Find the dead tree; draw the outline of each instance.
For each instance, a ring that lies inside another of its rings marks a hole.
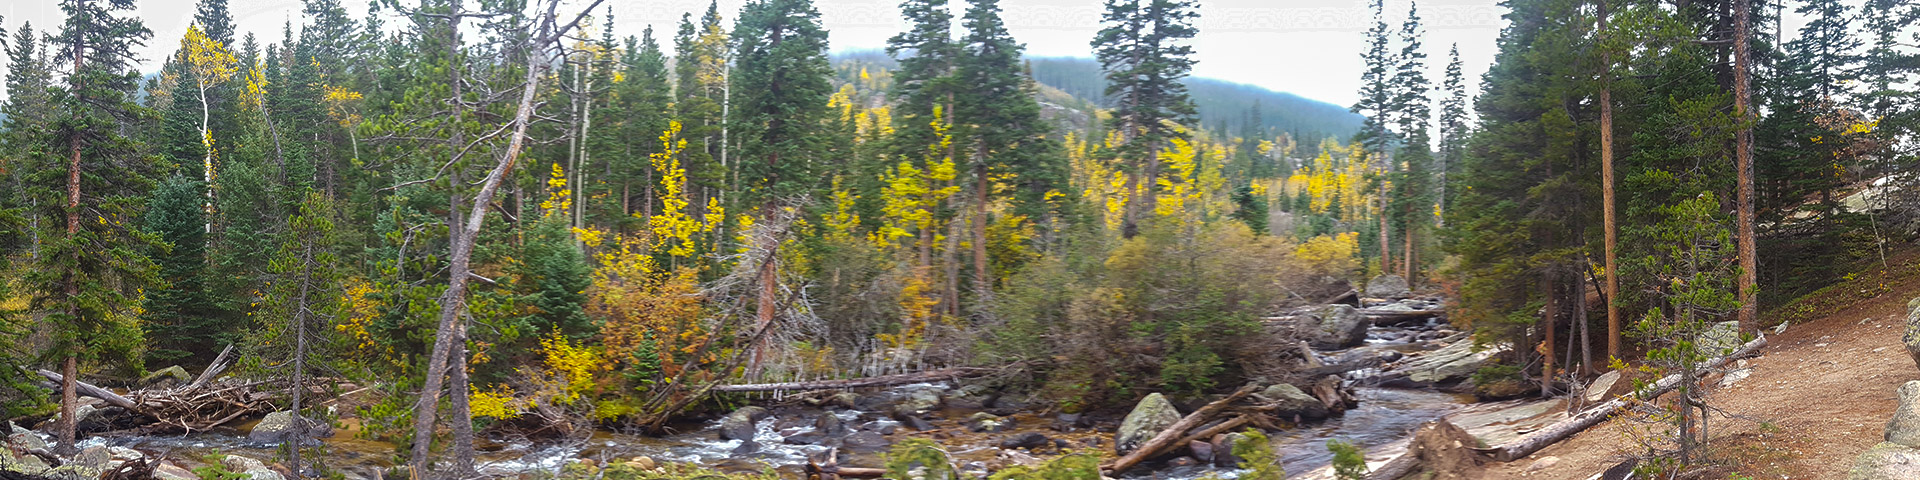
[[[481,183],[463,224],[450,231],[452,251],[449,257],[449,284],[439,301],[442,307],[423,388],[415,407],[414,444],[409,464],[414,479],[424,478],[430,464],[431,444],[441,392],[449,372],[453,372],[454,417],[456,470],[470,470],[472,459],[471,419],[465,403],[465,324],[461,319],[465,309],[467,286],[473,274],[470,263],[475,242],[494,196],[517,162],[526,142],[540,83],[551,66],[551,49],[559,47],[561,38],[604,0],[595,0],[569,21],[561,23],[556,15],[560,0],[549,0],[544,13],[537,16],[535,33],[526,46],[527,66],[515,117],[498,131],[511,130],[509,145]],[[457,1],[451,15],[447,16],[449,23],[457,25],[461,18]],[[470,144],[455,151],[454,163],[471,148]],[[474,143],[490,140],[490,135],[477,139]]]

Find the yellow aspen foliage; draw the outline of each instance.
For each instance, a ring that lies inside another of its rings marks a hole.
[[[917,269],[916,274],[908,279],[898,294],[897,301],[903,313],[899,333],[877,333],[876,338],[889,348],[912,348],[916,346],[930,326],[939,317],[933,310],[939,301],[932,293],[926,269]]]
[[[1296,247],[1293,252],[1293,257],[1304,268],[1317,275],[1344,275],[1360,267],[1354,255],[1358,252],[1357,233],[1349,232],[1337,234],[1317,236]]]
[[[1225,202],[1210,202],[1206,196],[1211,192],[1224,191],[1224,180],[1219,171],[1219,166],[1225,163],[1225,148],[1211,148],[1202,153],[1196,143],[1185,139],[1174,138],[1159,154],[1166,171],[1162,178],[1156,179],[1159,190],[1163,193],[1156,204],[1155,213],[1191,225],[1208,218],[1212,218],[1224,212]]]
[[[656,246],[676,258],[690,258],[699,253],[698,240],[720,226],[725,218],[725,209],[714,199],[709,199],[705,215],[697,218],[688,212],[691,200],[687,191],[687,171],[680,161],[681,152],[687,148],[689,142],[679,136],[683,125],[673,120],[659,138],[664,150],[650,155],[651,164],[661,174],[659,196],[662,206],[657,215],[646,218]]]
[[[203,89],[222,83],[230,79],[237,71],[235,58],[224,44],[207,36],[197,25],[190,25],[188,31],[183,39],[183,45],[187,57],[189,70],[198,85]]]
[[[557,332],[552,336],[541,340],[541,351],[545,373],[541,381],[548,397],[565,404],[572,404],[584,395],[593,391],[597,385],[594,379],[598,373],[611,369],[596,350],[584,345],[575,345]]]
[[[511,387],[506,385],[495,385],[486,390],[476,389],[469,394],[469,407],[473,417],[480,418],[487,418],[500,420],[516,418],[523,412],[520,401]]]
[[[379,292],[376,286],[362,278],[347,278],[344,282],[342,305],[346,308],[342,321],[333,327],[347,338],[355,351],[364,358],[380,360],[393,365],[399,365],[398,356],[391,344],[376,339],[369,329],[380,316],[385,307],[375,294]]]
[[[881,229],[883,237],[889,241],[902,237],[929,234],[935,230],[935,211],[943,201],[960,191],[960,187],[953,184],[957,171],[954,161],[948,153],[952,140],[948,126],[943,121],[941,107],[935,106],[931,125],[938,139],[929,149],[925,169],[916,167],[910,162],[902,162],[889,172],[887,185],[883,186],[884,212],[889,222]]]
[[[552,166],[550,176],[546,183],[548,190],[548,197],[541,202],[540,206],[545,216],[562,215],[570,211],[571,203],[571,192],[567,185],[567,176],[557,161]]]
[[[845,84],[838,91],[830,96],[828,104],[829,108],[836,110],[840,112],[840,122],[843,123],[853,121],[855,114],[855,105],[852,98],[855,92],[855,87],[851,84]]]
[[[1105,160],[1096,158],[1089,153],[1091,147],[1088,142],[1069,132],[1065,142],[1068,149],[1074,187],[1081,191],[1083,198],[1101,207],[1102,219],[1109,230],[1117,230],[1120,226],[1124,207],[1128,194],[1125,190],[1125,174]],[[1110,132],[1105,139],[1105,147],[1112,148],[1124,143],[1118,132]]]
[[[328,86],[323,86],[323,100],[328,109],[327,113],[329,117],[335,119],[342,127],[350,128],[361,121],[361,115],[353,108],[355,104],[364,98],[362,94],[342,87]]]
[[[240,104],[244,112],[264,115],[264,101],[267,85],[261,64],[257,63],[248,68],[246,76],[246,86],[240,93]]]

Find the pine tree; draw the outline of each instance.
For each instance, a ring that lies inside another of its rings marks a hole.
[[[1109,83],[1105,91],[1114,107],[1114,130],[1120,132],[1123,143],[1114,151],[1127,170],[1126,203],[1122,222],[1122,234],[1129,238],[1137,233],[1143,212],[1154,212],[1161,171],[1160,153],[1173,139],[1185,139],[1188,135],[1184,128],[1172,126],[1190,123],[1197,113],[1182,79],[1188,76],[1195,62],[1191,57],[1194,48],[1184,43],[1198,32],[1192,23],[1197,16],[1196,5],[1189,0],[1107,0],[1102,20],[1103,28],[1092,42],[1096,58],[1101,64]]]
[[[304,398],[311,369],[328,367],[328,354],[337,351],[329,320],[342,315],[341,294],[336,290],[343,279],[340,257],[333,249],[340,244],[333,205],[327,198],[308,190],[296,216],[291,217],[267,270],[269,278],[260,328],[262,332],[249,346],[253,354],[266,361],[287,366],[291,393],[289,406],[295,426],[287,440],[286,452],[295,478],[302,478],[306,469],[302,458],[309,433],[307,429],[307,421]]]
[[[229,45],[233,43],[235,30],[227,6],[227,0],[200,0],[197,4],[193,23],[205,32],[206,37],[223,45]]]
[[[954,123],[953,115],[959,113],[954,105],[956,92],[962,86],[954,74],[961,48],[952,39],[952,17],[946,0],[905,0],[900,5],[902,14],[910,25],[908,30],[889,38],[885,52],[899,61],[892,95],[902,99],[894,109],[895,133],[893,137],[895,155],[910,159],[922,158],[925,146],[936,141],[936,135],[929,126],[936,120],[950,124]],[[935,119],[929,117],[937,109],[946,113],[949,118]]]
[[[1399,274],[1409,282],[1415,282],[1415,260],[1416,238],[1420,230],[1427,228],[1434,203],[1431,192],[1433,177],[1429,127],[1431,111],[1428,95],[1430,85],[1425,75],[1426,63],[1421,40],[1425,33],[1417,12],[1417,3],[1410,3],[1408,13],[1399,34],[1402,49],[1395,59],[1396,67],[1388,86],[1393,93],[1391,107],[1393,118],[1405,140],[1394,157],[1405,169],[1393,176],[1389,209],[1381,211],[1383,218],[1391,218],[1392,226],[1398,228],[1402,242]],[[1390,268],[1383,264],[1383,271]]]
[[[176,176],[157,187],[147,206],[144,231],[158,236],[161,243],[149,257],[159,266],[159,276],[164,282],[147,291],[145,310],[141,325],[154,346],[147,351],[148,359],[165,362],[189,358],[204,362],[237,332],[225,324],[226,316],[208,288],[207,237],[204,227],[207,218],[201,202],[206,184],[180,176]]]
[[[1442,88],[1446,95],[1441,101],[1441,110],[1439,120],[1440,138],[1436,172],[1438,179],[1436,185],[1440,218],[1444,219],[1446,209],[1452,202],[1446,191],[1464,160],[1466,145],[1471,133],[1466,110],[1469,99],[1463,77],[1462,66],[1457,44],[1453,44],[1450,50]]]
[[[828,80],[831,74],[826,55],[827,33],[820,25],[819,13],[810,0],[753,0],[744,7],[733,32],[737,66],[729,80],[740,94],[728,123],[741,148],[737,171],[740,177],[738,205],[758,206],[762,218],[769,218],[790,202],[825,186],[819,174],[824,166],[818,164],[827,146],[823,134],[827,119],[827,98],[834,92]],[[760,267],[757,314],[758,328],[766,329],[773,320],[777,291],[777,267],[771,257],[779,245],[756,245],[771,256]],[[748,371],[756,376],[765,351],[764,343],[757,345]]]
[[[31,308],[47,313],[43,323],[51,328],[52,340],[45,358],[62,360],[62,399],[58,449],[71,454],[75,449],[78,362],[124,362],[138,366],[134,353],[142,338],[127,309],[138,304],[139,289],[154,280],[153,268],[139,248],[150,241],[129,224],[150,184],[151,161],[132,140],[122,136],[118,124],[151,115],[131,100],[139,74],[134,64],[134,51],[151,35],[139,20],[115,12],[134,9],[131,3],[66,0],[60,4],[67,17],[60,34],[52,40],[73,64],[63,88],[54,97],[53,133],[41,148],[65,153],[65,168],[39,168],[33,182],[41,217],[65,222],[41,222],[41,251],[25,280],[31,291]]]
[[[1361,75],[1360,98],[1349,110],[1364,117],[1361,129],[1352,137],[1355,147],[1377,162],[1382,162],[1381,171],[1390,171],[1385,163],[1388,148],[1397,138],[1388,130],[1394,98],[1391,73],[1395,60],[1389,46],[1389,27],[1385,20],[1383,0],[1373,0],[1371,7],[1374,23],[1367,33],[1367,49],[1361,54],[1365,69]],[[1381,182],[1379,199],[1381,215],[1377,233],[1382,272],[1386,271],[1391,261],[1390,249],[1384,247],[1389,243],[1390,231],[1387,226],[1386,186],[1382,177],[1375,182]]]

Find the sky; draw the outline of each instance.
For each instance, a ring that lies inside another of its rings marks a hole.
[[[1362,66],[1360,56],[1371,19],[1365,0],[1201,0],[1194,75],[1256,85],[1341,105],[1352,104]],[[1418,6],[1429,31],[1425,44],[1434,81],[1439,82],[1449,46],[1458,44],[1468,77],[1475,79],[1488,68],[1496,52],[1494,41],[1503,23],[1495,0],[1423,0]],[[1027,45],[1028,55],[1091,57],[1089,41],[1098,29],[1102,0],[1002,0],[1003,16],[1015,38]],[[882,48],[887,38],[905,29],[895,0],[816,0],[834,50]],[[141,52],[145,70],[152,71],[178,44],[193,16],[197,0],[138,0],[139,14],[155,35]],[[651,23],[664,44],[676,27],[682,12],[703,13],[710,0],[608,0],[615,18],[616,35],[636,34]],[[292,18],[298,29],[301,0],[230,0],[229,9],[242,33],[254,32],[263,44],[279,39],[282,23]],[[57,25],[63,16],[55,1],[46,0],[6,1],[0,12],[10,30],[29,20],[40,30]],[[1407,0],[1389,0],[1386,7],[1390,24],[1396,29],[1409,4]],[[730,23],[745,0],[720,0],[721,13]],[[341,0],[354,18],[365,16],[367,0]],[[1477,87],[1478,80],[1469,80],[1469,88]]]

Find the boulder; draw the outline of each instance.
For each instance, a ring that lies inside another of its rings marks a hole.
[[[1192,457],[1203,463],[1212,463],[1214,454],[1212,444],[1201,440],[1191,440],[1188,445],[1188,449],[1191,453]]]
[[[1296,417],[1309,420],[1327,418],[1329,410],[1323,401],[1308,394],[1293,385],[1282,383],[1269,386],[1260,392],[1261,396],[1277,405],[1273,412],[1275,416],[1284,419],[1292,419]]]
[[[30,475],[40,475],[44,473],[50,468],[44,460],[38,456],[27,454],[15,454],[12,449],[0,448],[0,470],[8,472],[15,472]]]
[[[860,399],[859,395],[849,392],[838,392],[827,398],[823,403],[823,405],[848,409],[857,409]]]
[[[1903,480],[1920,478],[1920,449],[1889,442],[1882,442],[1874,446],[1856,458],[1846,478],[1850,480]]]
[[[7,438],[7,446],[16,450],[23,451],[28,451],[36,449],[46,449],[49,447],[46,441],[36,433],[10,424],[11,428],[11,432]]]
[[[1324,350],[1334,350],[1354,347],[1364,343],[1371,321],[1360,314],[1358,310],[1350,306],[1337,304],[1326,306],[1309,315],[1301,316],[1297,327],[1308,330],[1301,332],[1313,348]]]
[[[155,480],[200,480],[200,477],[195,473],[170,461],[163,461],[153,469],[152,475]]]
[[[735,456],[748,455],[757,452],[761,449],[761,445],[755,441],[749,440],[744,440],[740,444],[730,451],[730,455]]]
[[[905,397],[896,402],[894,406],[895,411],[905,410],[917,414],[923,414],[939,408],[942,404],[941,392],[937,389],[929,387],[911,390],[906,393]]]
[[[1713,324],[1709,329],[1701,334],[1702,341],[1699,347],[1700,351],[1704,352],[1713,357],[1718,357],[1739,349],[1745,342],[1740,339],[1738,321],[1726,321]]]
[[[1214,466],[1225,468],[1238,468],[1241,461],[1234,453],[1233,446],[1247,439],[1245,434],[1237,432],[1228,433],[1215,435],[1210,441]]]
[[[248,432],[248,442],[256,444],[276,444],[283,443],[295,435],[298,427],[291,411],[277,411],[267,415]],[[326,438],[332,435],[331,425],[324,421],[312,418],[303,418],[301,423],[305,423],[304,434],[309,438]]]
[[[827,436],[818,431],[808,431],[784,437],[783,443],[794,445],[814,445],[819,443],[824,440]]]
[[[1389,299],[1403,298],[1411,295],[1409,285],[1405,278],[1395,275],[1382,275],[1374,278],[1367,283],[1364,293],[1366,297]]]
[[[186,384],[191,381],[191,376],[187,371],[178,365],[174,365],[151,373],[141,378],[138,382],[139,388],[151,388],[164,389]]]
[[[258,460],[234,455],[227,455],[220,463],[230,471],[246,475],[253,480],[284,480],[283,476],[278,472],[268,467]]]
[[[1886,442],[1920,449],[1920,380],[1907,382],[1897,389],[1896,396],[1898,406],[1887,424],[1884,436]]]
[[[1036,448],[1051,444],[1051,440],[1044,435],[1036,432],[1027,432],[1004,437],[998,444],[999,448],[1009,450],[1023,448]]]
[[[813,426],[814,430],[824,435],[833,437],[842,436],[849,432],[849,429],[845,422],[837,416],[830,413],[822,413],[816,418]]]
[[[757,422],[770,416],[770,412],[764,408],[756,406],[747,406],[739,409],[722,418],[720,422],[719,435],[720,440],[741,440],[750,441],[754,439],[757,431]]]
[[[907,405],[896,405],[891,412],[891,417],[902,424],[917,431],[928,431],[934,428],[930,422],[918,414],[920,413]]]
[[[1633,388],[1631,378],[1625,368],[1608,372],[1599,376],[1592,382],[1586,386],[1582,394],[1582,400],[1589,404],[1597,404],[1608,401],[1621,395],[1632,392]]]
[[[856,453],[876,453],[886,451],[892,443],[879,433],[868,431],[860,431],[847,436],[842,440],[842,447],[849,451]]]
[[[1910,355],[1915,361],[1917,366],[1920,366],[1920,297],[1916,297],[1909,302],[1903,344]]]
[[[1151,393],[1138,402],[1134,408],[1123,420],[1114,437],[1116,454],[1123,455],[1130,453],[1151,438],[1179,421],[1182,417],[1175,407],[1160,393]]]
[[[986,412],[977,412],[966,419],[965,424],[969,431],[976,432],[1001,432],[1013,427],[1015,423],[1012,419],[1000,417]]]
[[[1473,342],[1461,339],[1439,349],[1405,359],[1400,364],[1393,366],[1387,376],[1404,378],[1418,387],[1428,387],[1453,385],[1466,380],[1488,362],[1506,350],[1504,346],[1486,349],[1478,352],[1474,351]]]

